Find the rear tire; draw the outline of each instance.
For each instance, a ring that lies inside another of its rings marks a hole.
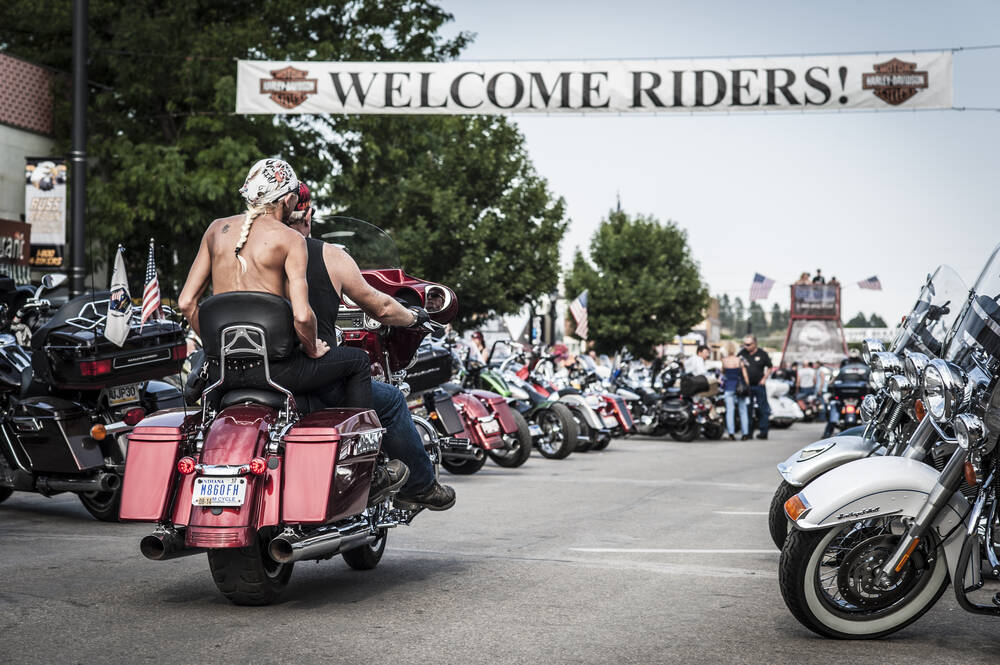
[[[678,428],[675,428],[670,431],[670,435],[674,440],[682,442],[692,442],[698,435],[700,427],[697,422],[692,418],[684,425]]]
[[[532,439],[529,425],[521,413],[511,408],[513,417],[517,426],[515,448],[509,451],[488,451],[489,458],[498,465],[505,468],[515,468],[524,464],[531,455],[532,445]]]
[[[768,515],[768,525],[771,538],[778,549],[782,549],[787,538],[793,527],[784,510],[784,503],[798,492],[798,488],[785,481],[782,481],[772,498]]]
[[[724,432],[724,428],[721,424],[715,423],[708,423],[703,426],[702,434],[705,439],[716,441],[722,439]]]
[[[1,503],[11,496],[14,490],[10,488],[0,488],[0,503]]]
[[[119,509],[121,497],[121,483],[117,489],[104,492],[96,492],[82,493],[78,494],[79,499],[86,510],[96,519],[103,522],[118,522]]]
[[[254,541],[249,547],[240,548],[211,549],[206,553],[215,584],[221,593],[234,604],[257,606],[271,604],[288,584],[295,563],[278,563],[271,558],[267,551],[267,545],[277,530],[274,526],[257,531]]]
[[[544,434],[549,439],[547,443],[539,444],[538,449],[543,456],[549,459],[564,459],[574,451],[575,443],[579,434],[579,429],[572,413],[568,407],[559,403],[555,403],[550,406],[537,412],[536,419]]]
[[[478,460],[472,459],[458,459],[450,460],[446,458],[442,458],[441,466],[454,475],[471,475],[476,473],[482,468],[488,456],[484,454],[482,458]]]
[[[370,570],[375,568],[380,561],[385,550],[387,538],[387,529],[380,529],[377,539],[371,543],[346,551],[341,554],[345,562],[354,570]]]
[[[610,434],[606,434],[598,438],[597,442],[591,446],[591,450],[598,451],[602,451],[606,449],[610,445],[612,438]]]
[[[573,448],[575,452],[586,452],[592,449],[596,443],[598,434],[586,421],[585,416],[576,409],[571,409],[567,407],[577,427],[578,431],[576,442]]]

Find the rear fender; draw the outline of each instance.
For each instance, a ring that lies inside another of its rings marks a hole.
[[[598,430],[604,429],[604,423],[596,411],[589,406],[581,395],[569,394],[560,397],[558,401],[568,406],[575,412],[581,415],[590,428]]]
[[[503,432],[508,434],[517,432],[518,427],[511,411],[511,407],[507,403],[504,397],[496,393],[483,390],[474,389],[469,391],[473,396],[480,400],[487,408],[491,412],[495,415],[500,423]]]
[[[882,445],[873,439],[867,439],[861,436],[847,436],[841,435],[819,440],[802,448],[776,467],[785,481],[794,486],[801,487],[830,470],[856,460],[868,457]],[[801,457],[817,450],[823,451],[800,462]]]
[[[491,411],[476,397],[465,392],[461,392],[451,396],[462,418],[464,429],[460,436],[469,439],[473,444],[486,450],[492,450],[505,447],[501,431],[489,435],[485,432],[479,419],[493,415]]]
[[[917,517],[937,482],[940,473],[932,467],[917,461],[899,457],[870,457],[852,462],[831,470],[807,485],[798,495],[808,508],[807,512],[794,522],[796,528],[806,531],[825,529],[833,526],[875,517],[896,515]],[[959,524],[969,508],[969,502],[956,491],[932,524],[941,538]],[[965,529],[956,529],[944,547],[950,566],[957,566]]]

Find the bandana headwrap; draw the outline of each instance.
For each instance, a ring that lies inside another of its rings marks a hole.
[[[297,193],[299,184],[295,172],[287,162],[279,159],[262,159],[251,167],[240,193],[249,206],[254,207],[273,202],[290,193]]]

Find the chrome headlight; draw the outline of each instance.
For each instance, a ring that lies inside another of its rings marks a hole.
[[[974,447],[986,437],[986,429],[982,420],[978,417],[969,413],[963,413],[956,416],[953,423],[957,441],[959,446],[967,450]]]
[[[909,354],[904,362],[904,372],[905,376],[914,387],[920,385],[921,375],[924,369],[930,361],[929,357],[923,353],[915,352]]]
[[[859,415],[862,422],[867,425],[869,423],[876,417],[879,407],[877,398],[871,394],[867,394],[862,401],[859,410]]]
[[[966,375],[960,368],[941,359],[935,359],[928,364],[923,373],[923,400],[930,416],[936,421],[950,420],[954,415],[957,407],[961,404],[965,389]]]
[[[876,389],[880,389],[884,388],[889,377],[895,374],[902,374],[903,371],[902,362],[897,354],[883,351],[874,353],[871,358],[871,382]]]
[[[891,377],[888,382],[888,386],[889,394],[895,402],[901,403],[913,393],[914,385],[906,376],[897,374]]]
[[[862,341],[861,350],[862,359],[866,364],[870,364],[873,354],[885,351],[884,350],[884,346],[880,340],[872,338],[867,338]]]

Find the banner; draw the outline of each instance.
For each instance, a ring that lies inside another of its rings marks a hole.
[[[31,226],[32,252],[29,262],[34,267],[44,269],[58,269],[63,266],[66,230],[66,164],[63,158],[30,158],[26,159],[25,180],[25,222]]]
[[[30,284],[30,272],[29,261],[31,244],[30,242],[31,226],[23,222],[0,219],[0,272],[14,279],[16,284]]]
[[[447,62],[441,63],[299,61],[295,62],[239,61],[237,67],[237,114],[364,114],[663,113],[838,110],[939,109],[952,107],[953,71],[951,51],[890,54],[691,59],[570,61]]]

